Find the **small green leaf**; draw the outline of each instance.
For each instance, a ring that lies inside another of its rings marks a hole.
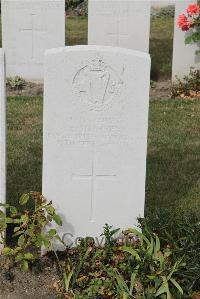
[[[134,271],[132,273],[131,278],[130,293],[130,295],[133,295],[134,285],[137,274],[138,273],[139,265],[134,269]]]
[[[65,272],[63,276],[64,281],[65,291],[68,292],[69,292],[70,282],[73,275],[73,271],[71,271],[68,276],[68,278]]]
[[[18,246],[22,247],[24,245],[25,241],[24,235],[21,235],[18,240]]]
[[[0,215],[1,219],[2,217],[6,217],[5,213],[1,210],[0,211]]]
[[[15,261],[18,262],[22,261],[23,259],[23,255],[24,254],[20,253],[16,255],[18,256],[15,257]]]
[[[163,282],[161,286],[158,290],[156,294],[154,295],[157,297],[161,295],[162,294],[166,293],[167,297],[167,299],[171,299],[171,294],[170,294],[168,282],[166,277],[162,276]]]
[[[34,258],[33,254],[29,253],[25,253],[24,255],[24,259],[29,260],[33,260]]]
[[[50,229],[48,232],[48,233],[50,237],[54,237],[57,233],[58,232],[54,229]]]
[[[62,226],[62,220],[60,216],[56,214],[54,214],[52,218],[53,218],[53,219],[57,225]]]
[[[13,249],[9,248],[10,247],[5,247],[4,249],[3,247],[2,254],[5,255],[9,255],[13,253]]]
[[[11,206],[8,204],[6,204],[0,203],[0,207],[2,207],[6,209],[7,209]]]
[[[20,198],[20,199],[19,201],[20,205],[25,205],[28,201],[30,197],[30,195],[28,194],[23,194]]]
[[[17,210],[14,206],[10,206],[10,212],[15,215],[16,215],[18,211]]]
[[[37,237],[37,241],[38,245],[43,246],[46,248],[50,247],[49,246],[49,241],[47,237],[43,234],[39,234]]]
[[[157,235],[156,236],[156,243],[155,247],[157,254],[160,250],[160,241]]]
[[[13,223],[18,224],[20,223],[20,219],[15,219],[14,218]]]
[[[175,279],[171,278],[170,279],[171,283],[177,288],[179,292],[183,295],[183,290],[179,284],[177,283]]]
[[[14,230],[14,232],[16,232],[20,230],[20,227],[15,227]]]
[[[25,260],[23,260],[21,264],[21,267],[22,271],[28,271],[29,267],[29,265],[27,261]]]
[[[55,212],[55,209],[51,206],[47,206],[46,209],[47,213],[52,216]]]
[[[123,251],[131,254],[137,261],[141,261],[141,259],[137,252],[137,251],[130,247],[125,247],[124,246]]]
[[[22,215],[20,221],[23,223],[27,223],[29,219],[30,218],[26,215]]]
[[[6,217],[6,223],[9,224],[13,223],[13,219],[8,217]]]

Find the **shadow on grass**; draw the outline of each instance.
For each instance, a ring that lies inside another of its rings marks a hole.
[[[173,40],[171,39],[158,39],[154,38],[150,40],[150,53],[152,61],[151,74],[151,79],[156,81],[157,80],[161,78],[166,79],[171,77],[172,67],[172,60],[173,44]]]

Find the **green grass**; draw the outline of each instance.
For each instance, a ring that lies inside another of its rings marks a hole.
[[[34,190],[41,191],[42,160],[42,97],[9,97],[7,104],[7,199],[9,203],[16,204],[18,201],[20,194]]]
[[[87,44],[87,36],[88,24],[87,17],[69,17],[67,18],[66,19],[66,28],[65,33],[66,31],[66,45],[82,45]]]
[[[170,78],[171,76],[172,64],[173,42],[174,19],[169,17],[167,18],[153,18],[151,21],[150,47],[150,53],[152,61],[152,66],[151,75],[152,79],[156,80],[160,78]]]
[[[200,182],[199,178],[200,160],[200,142],[199,138],[200,128],[199,118],[200,112],[200,101],[169,100],[165,101],[156,100],[150,102],[150,112],[149,129],[148,148],[147,171],[146,202],[146,208],[150,209],[154,207],[158,207],[162,209],[174,209],[179,210],[181,206],[186,210],[190,208],[200,209]],[[8,147],[7,198],[10,203],[16,203],[21,193],[32,190],[37,191],[41,191],[42,145],[42,97],[12,97],[8,99],[8,115],[7,119],[8,125]]]
[[[147,176],[146,193],[146,207],[154,207],[165,208],[175,210],[182,208],[186,211],[189,208],[200,211],[200,181],[199,177],[200,161],[200,138],[199,140],[200,126],[199,118],[200,114],[200,101],[169,100],[167,101],[151,101],[150,108],[149,133],[148,142]]]

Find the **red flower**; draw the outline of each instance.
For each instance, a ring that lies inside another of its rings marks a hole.
[[[193,25],[194,24],[193,20],[188,19],[186,15],[182,14],[181,14],[178,19],[178,24],[180,28],[184,31],[188,31]]]
[[[179,14],[178,23],[179,27],[184,31],[187,31],[189,29],[188,26],[188,19],[186,15],[185,14],[181,14],[180,16]]]
[[[192,15],[200,13],[200,6],[196,4],[190,4],[187,9],[187,13],[192,16]]]

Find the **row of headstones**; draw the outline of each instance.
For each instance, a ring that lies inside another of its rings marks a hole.
[[[103,227],[106,222],[123,229],[136,225],[136,218],[144,215],[146,158],[147,142],[148,114],[150,75],[150,58],[148,54],[132,50],[105,46],[78,46],[74,47],[64,47],[47,50],[45,54],[44,69],[44,107],[43,130],[43,195],[52,202],[63,220],[63,226],[58,231],[63,239],[69,246],[79,238],[89,236],[96,238],[100,236]],[[1,112],[1,148],[1,170],[1,195],[0,202],[5,202],[5,84],[4,61],[3,52],[0,52]]]
[[[150,76],[150,59],[148,54],[123,48],[100,46],[78,46],[76,47],[62,47],[49,50],[45,53],[44,68],[44,115],[43,128],[44,132],[43,147],[43,193],[48,200],[52,200],[63,219],[63,225],[60,231],[61,236],[83,237],[89,235],[95,237],[99,236],[105,223],[110,223],[116,227],[127,228],[136,224],[136,217],[144,215],[146,157]],[[0,62],[1,102],[1,129],[0,133],[1,151],[0,169],[1,173],[1,196],[0,201],[5,202],[5,85],[4,58],[1,51]],[[34,9],[30,17],[34,25],[35,15],[42,21],[42,16],[45,20],[46,10],[53,17],[57,8],[60,12],[60,5],[64,1],[40,1],[40,9],[43,13],[39,18]],[[23,1],[16,0],[17,9],[13,11],[11,5],[6,6],[9,12],[7,16],[19,21],[19,12],[27,9]],[[32,59],[36,65],[35,56],[36,48],[31,43]],[[22,24],[20,28],[23,32],[31,30],[34,35],[33,30]],[[27,0],[30,9],[39,5]],[[133,13],[129,6],[129,13],[126,9],[126,16]],[[17,33],[15,38],[24,45],[23,39],[19,41]],[[21,19],[26,18],[27,14],[22,14]],[[37,30],[42,35],[41,28]],[[32,70],[27,68],[27,74]],[[14,1],[2,1],[11,3]]]
[[[30,1],[24,0],[2,0],[2,19],[3,47],[6,53],[7,76],[13,76],[18,75],[30,80],[43,80],[43,70],[44,50],[52,48],[65,46],[65,9],[64,0],[34,0]],[[142,51],[148,53],[149,49],[150,17],[151,1],[125,0],[89,0],[88,31],[88,45],[105,45],[122,47]],[[174,45],[172,75],[173,79],[177,74],[180,78],[189,73],[190,66],[199,67],[200,63],[195,56],[196,45],[184,45],[185,34],[177,27],[177,19],[179,14],[184,12],[191,0],[174,0],[176,4],[176,11],[174,31]]]

